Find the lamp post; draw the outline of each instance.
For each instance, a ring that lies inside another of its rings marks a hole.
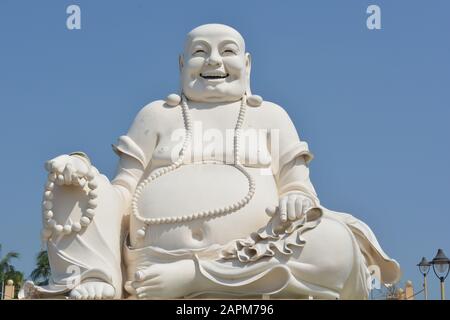
[[[440,280],[441,296],[441,300],[445,300],[445,291],[444,282],[449,273],[450,261],[445,255],[442,249],[438,249],[438,251],[436,255],[431,262],[432,267],[434,272],[439,279]]]
[[[423,286],[424,288],[424,296],[425,300],[428,300],[427,283],[427,275],[430,269],[431,265],[431,263],[427,261],[428,260],[424,257],[422,257],[422,260],[417,265],[424,278]]]

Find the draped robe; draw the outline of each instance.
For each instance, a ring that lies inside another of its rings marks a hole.
[[[143,108],[137,116],[127,134],[119,138],[113,150],[122,158],[132,158],[141,166],[136,170],[119,166],[118,173],[112,183],[104,176],[100,179],[99,194],[100,204],[92,224],[82,233],[65,238],[49,239],[48,250],[52,273],[51,283],[45,287],[25,286],[29,296],[61,295],[67,293],[75,282],[96,279],[110,283],[116,290],[115,298],[134,297],[131,287],[135,272],[157,263],[171,263],[183,258],[195,260],[196,271],[215,289],[190,293],[187,297],[225,297],[236,296],[257,297],[263,295],[284,298],[321,298],[362,299],[368,297],[370,274],[375,268],[382,283],[394,283],[400,279],[399,264],[385,254],[370,228],[360,220],[348,214],[331,211],[321,205],[309,177],[309,163],[313,158],[306,142],[301,141],[293,124],[287,113],[277,105],[266,101],[258,108],[247,108],[240,153],[240,160],[257,182],[255,195],[246,207],[222,217],[169,225],[151,226],[143,242],[137,240],[136,231],[143,226],[130,213],[129,201],[116,188],[127,188],[133,195],[136,181],[142,181],[158,168],[172,163],[180,148],[185,133],[180,107],[170,107],[161,101],[156,101]],[[194,121],[194,139],[205,139],[205,134],[219,139],[208,146],[193,141],[182,167],[148,185],[138,206],[146,218],[189,214],[197,210],[216,208],[239,200],[247,190],[246,180],[232,165],[227,130],[232,129],[240,107],[236,103],[231,105],[219,104],[211,109],[199,107],[191,110]],[[299,194],[310,200],[313,205],[303,217],[294,223],[282,223],[277,215],[269,218],[264,211],[267,206],[278,204],[278,198],[292,193]],[[65,190],[56,201],[55,213],[69,221],[77,219],[85,208],[83,191]],[[75,266],[80,270],[75,273],[67,271],[69,266]]]

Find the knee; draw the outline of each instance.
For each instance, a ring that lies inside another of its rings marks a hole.
[[[303,237],[306,241],[305,246],[299,258],[299,261],[309,265],[314,276],[318,283],[328,287],[332,287],[338,289],[342,288],[352,272],[357,252],[355,251],[353,235],[346,225],[338,221],[327,218],[323,218],[320,224],[315,228],[305,233]]]

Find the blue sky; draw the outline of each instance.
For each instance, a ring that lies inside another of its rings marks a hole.
[[[34,258],[40,247],[41,199],[46,176],[43,162],[61,154],[83,149],[98,168],[111,179],[118,161],[110,146],[126,131],[139,109],[150,101],[163,98],[178,89],[178,57],[186,33],[197,25],[214,22],[231,25],[243,34],[253,58],[252,91],[281,105],[288,111],[302,138],[308,142],[316,158],[311,164],[311,177],[323,205],[331,209],[350,213],[366,222],[375,233],[386,252],[399,261],[404,272],[404,280],[411,279],[418,291],[422,280],[415,265],[423,255],[431,259],[440,247],[450,256],[450,142],[450,62],[449,21],[450,3],[446,1],[369,1],[359,0],[335,1],[139,1],[135,0],[111,1],[40,1],[0,0],[0,136],[2,140],[0,195],[1,199],[0,240],[5,251],[16,250],[23,255],[15,265],[29,274],[34,265]],[[69,31],[66,27],[66,7],[71,4],[80,5],[82,14],[82,30]],[[382,30],[368,30],[366,26],[368,4],[379,4],[382,14]],[[430,297],[438,298],[438,280],[430,274]]]

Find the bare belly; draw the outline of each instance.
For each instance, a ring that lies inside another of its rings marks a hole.
[[[141,216],[148,218],[169,217],[187,215],[200,211],[219,208],[233,204],[243,198],[248,193],[248,182],[246,177],[234,167],[228,165],[208,164],[192,164],[186,165],[151,182],[143,191],[138,203],[138,209]],[[277,205],[278,195],[276,184],[273,175],[262,175],[259,168],[246,168],[255,180],[256,184],[256,190],[252,199],[244,208],[223,216],[207,219],[198,219],[190,222],[158,225],[153,225],[148,229],[145,241],[137,243],[135,235],[137,230],[143,226],[132,216],[130,225],[131,245],[135,247],[155,246],[170,250],[206,247],[212,244],[224,244],[232,240],[246,237],[266,224],[269,219],[265,212],[267,206]]]

